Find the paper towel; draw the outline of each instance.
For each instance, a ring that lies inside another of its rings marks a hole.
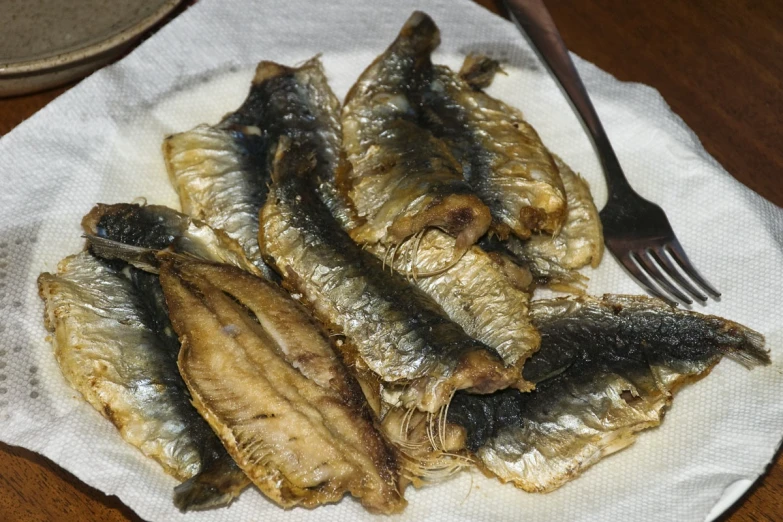
[[[90,485],[118,497],[145,519],[203,521],[296,520],[343,521],[369,517],[353,499],[314,510],[278,508],[250,489],[228,509],[182,515],[171,504],[171,491],[176,482],[119,437],[115,429],[65,384],[46,340],[35,280],[41,271],[55,271],[58,260],[81,249],[79,220],[96,203],[126,202],[142,196],[149,202],[178,207],[177,198],[167,179],[159,147],[164,136],[204,122],[213,123],[240,104],[247,92],[254,65],[262,59],[294,64],[321,52],[333,89],[341,97],[366,65],[389,44],[414,8],[430,13],[442,29],[442,44],[434,59],[455,67],[469,51],[479,51],[504,61],[509,75],[499,77],[490,92],[522,110],[549,147],[589,180],[600,209],[607,195],[596,157],[580,125],[550,77],[513,26],[467,0],[330,1],[270,0],[264,2],[201,0],[118,63],[89,77],[0,140],[0,433],[0,440],[42,453]],[[695,264],[724,293],[721,301],[694,309],[739,321],[766,334],[774,365],[749,372],[728,360],[720,364],[709,377],[679,393],[662,427],[643,433],[636,445],[599,463],[575,481],[548,495],[529,494],[468,471],[445,483],[406,493],[410,503],[400,520],[498,520],[599,521],[624,519],[654,521],[703,520],[725,489],[737,481],[755,479],[771,459],[783,433],[783,405],[779,400],[783,374],[780,367],[783,329],[778,318],[783,285],[783,211],[739,184],[704,151],[698,140],[653,88],[620,82],[585,61],[574,59],[630,180],[642,195],[662,205]],[[642,293],[609,256],[598,270],[590,271],[590,293]]]

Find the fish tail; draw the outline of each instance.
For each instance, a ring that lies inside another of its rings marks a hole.
[[[404,25],[397,39],[393,45],[403,45],[410,48],[410,53],[421,56],[428,56],[437,48],[440,43],[440,33],[437,26],[430,16],[423,12],[419,11],[415,11],[409,18]]]
[[[229,455],[225,454],[207,465],[201,472],[174,488],[173,502],[178,509],[183,512],[201,510],[229,505],[241,492],[250,483],[249,479],[234,462]]]
[[[208,509],[213,507],[224,506],[228,505],[239,494],[229,491],[221,491],[220,488],[208,482],[203,481],[201,475],[197,475],[186,481],[174,488],[174,504],[179,510],[183,512]]]
[[[751,368],[762,365],[767,365],[771,363],[769,352],[764,348],[765,344],[765,339],[763,335],[751,329],[745,329],[742,333],[746,341],[738,348],[727,353],[727,357],[741,364],[747,368]]]

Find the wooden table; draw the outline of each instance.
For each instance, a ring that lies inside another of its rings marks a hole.
[[[699,137],[705,147],[734,177],[776,204],[783,207],[783,130],[783,13],[777,0],[548,0],[548,5],[570,49],[622,80],[653,85]],[[141,521],[115,497],[109,497],[87,486],[45,458],[29,451],[0,444],[0,522]],[[767,473],[722,521],[741,522],[783,520],[783,457],[778,457]],[[65,87],[29,96],[0,100],[0,135],[4,134],[69,88]],[[501,7],[493,0],[476,0],[498,13]]]

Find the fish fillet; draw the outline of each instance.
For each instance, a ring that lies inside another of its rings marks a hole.
[[[404,509],[395,455],[377,431],[357,385],[349,379],[344,366],[304,310],[278,288],[234,267],[185,260],[161,253],[160,279],[169,305],[172,323],[183,342],[178,364],[196,406],[222,440],[231,455],[265,495],[284,508],[299,505],[311,507],[340,500],[347,493],[359,498],[363,506],[373,512],[391,514]]]

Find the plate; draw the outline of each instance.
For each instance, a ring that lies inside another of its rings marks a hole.
[[[41,271],[54,271],[58,260],[82,247],[79,220],[96,202],[111,203],[145,197],[149,203],[177,205],[177,196],[166,177],[160,149],[162,137],[203,122],[213,123],[244,100],[254,64],[263,58],[294,65],[320,52],[333,89],[342,97],[360,72],[391,40],[414,8],[426,10],[442,28],[443,43],[434,60],[453,66],[469,51],[485,51],[508,62],[508,76],[499,77],[491,93],[522,109],[548,145],[589,180],[600,207],[606,196],[600,167],[582,129],[569,106],[513,26],[467,1],[446,3],[439,0],[409,0],[338,3],[309,17],[313,4],[304,0],[268,0],[260,10],[250,0],[227,2],[203,0],[117,64],[88,78],[0,141],[0,179],[8,180],[5,203],[0,209],[0,265],[0,306],[6,313],[0,327],[8,333],[0,352],[3,364],[0,403],[0,440],[40,452],[90,485],[119,498],[146,520],[233,522],[237,520],[330,521],[365,520],[368,515],[351,499],[315,510],[281,510],[250,490],[228,509],[182,516],[171,506],[171,489],[176,482],[119,438],[114,427],[78,398],[63,380],[44,337],[35,279]],[[510,520],[597,521],[623,519],[654,521],[685,520],[701,522],[732,483],[757,478],[773,455],[783,429],[783,406],[778,399],[783,377],[778,365],[749,372],[730,361],[723,361],[706,379],[681,390],[661,427],[643,433],[636,444],[589,469],[584,476],[547,495],[526,494],[475,472],[407,494],[410,506],[398,520]],[[619,82],[591,64],[577,59],[577,65],[631,181],[641,193],[664,206],[683,244],[699,256],[698,265],[724,293],[724,299],[700,310],[729,318],[766,333],[774,362],[782,359],[783,329],[778,316],[783,279],[746,275],[777,273],[783,264],[783,250],[778,247],[783,215],[734,180],[709,157],[687,127],[650,87]],[[636,285],[610,257],[591,275],[590,292],[640,293]],[[725,232],[736,227],[736,216],[742,216],[744,229],[727,244]],[[28,377],[35,366],[37,385]]]
[[[3,8],[3,29],[0,33],[0,97],[12,96],[50,88],[83,77],[121,55],[149,29],[162,20],[179,4],[181,0],[130,0],[119,2],[104,0],[78,0],[66,2],[56,0],[4,1]]]

